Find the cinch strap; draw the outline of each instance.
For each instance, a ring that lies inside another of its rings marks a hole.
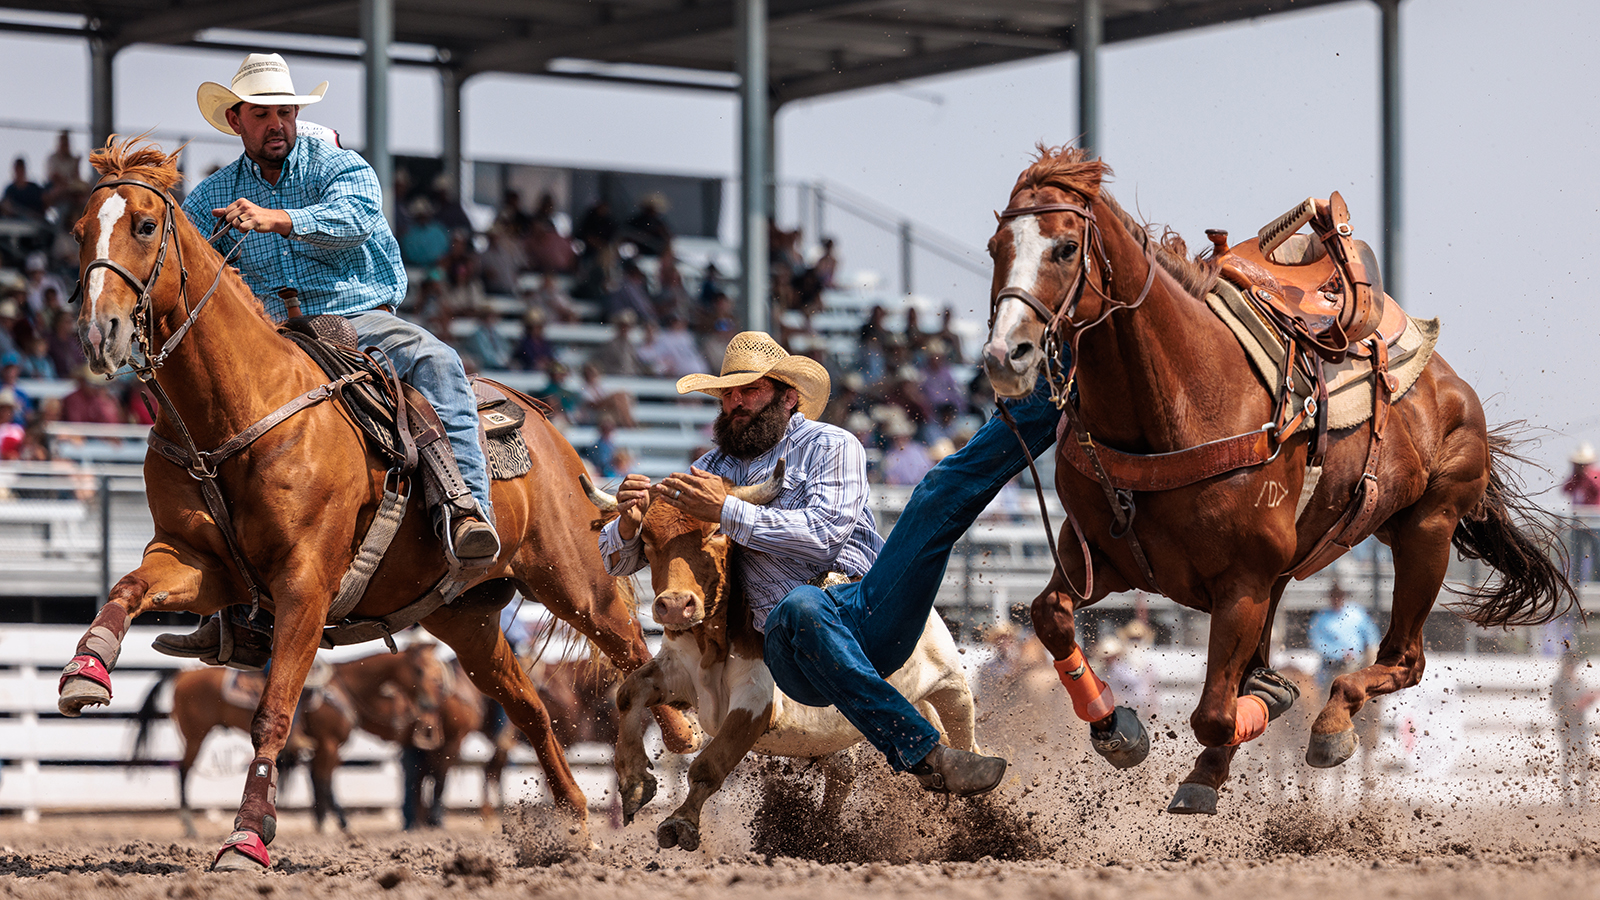
[[[1115,711],[1115,699],[1111,688],[1097,677],[1089,666],[1079,647],[1075,647],[1067,659],[1054,661],[1054,666],[1072,701],[1075,714],[1086,722],[1096,722],[1104,719]]]

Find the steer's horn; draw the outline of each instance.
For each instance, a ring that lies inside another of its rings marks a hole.
[[[615,496],[602,491],[595,487],[587,473],[582,473],[580,477],[580,482],[587,496],[599,509],[600,513],[613,513],[618,511],[618,502]]]
[[[751,485],[730,487],[726,492],[730,495],[756,505],[765,505],[776,499],[782,489],[785,469],[785,459],[779,459],[771,475],[766,481]]]

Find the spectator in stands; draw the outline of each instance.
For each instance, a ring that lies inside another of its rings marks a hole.
[[[964,361],[960,338],[955,332],[953,326],[953,307],[946,305],[943,310],[941,316],[941,329],[932,336],[942,343],[948,363],[952,365],[961,365]]]
[[[516,296],[520,294],[520,275],[527,267],[527,257],[520,242],[512,238],[505,227],[497,221],[486,234],[486,248],[479,256],[479,266],[485,290],[490,293]]]
[[[450,247],[450,231],[436,219],[432,201],[423,196],[414,199],[404,207],[412,222],[399,239],[401,254],[405,265],[426,269],[434,269]]]
[[[43,251],[34,251],[27,256],[25,264],[26,274],[26,291],[25,298],[29,313],[36,318],[50,307],[46,294],[50,291],[55,291],[55,308],[60,308],[60,300],[67,295],[65,283],[56,275],[48,271],[48,255]]]
[[[1595,468],[1596,454],[1592,444],[1583,441],[1570,458],[1573,470],[1561,488],[1572,504],[1573,514],[1568,532],[1568,576],[1577,581],[1591,580],[1600,568],[1600,535],[1595,532],[1595,518],[1600,515],[1600,472]]]
[[[581,219],[575,236],[583,245],[583,256],[587,259],[603,258],[609,255],[617,238],[618,225],[607,200],[602,197],[589,208]]]
[[[869,313],[868,321],[862,325],[858,333],[859,357],[861,371],[868,384],[875,384],[882,379],[887,369],[887,346],[892,339],[884,321],[887,311],[880,305],[875,305]]]
[[[1600,506],[1600,472],[1595,468],[1596,452],[1592,444],[1583,441],[1570,458],[1572,466],[1571,473],[1562,488],[1574,507],[1593,507]]]
[[[443,275],[446,295],[452,309],[465,313],[484,305],[486,301],[478,254],[473,246],[470,232],[458,232],[450,234],[448,249],[438,262],[438,267]]]
[[[546,314],[541,310],[536,308],[527,310],[523,317],[524,331],[512,352],[509,362],[510,368],[526,371],[540,371],[545,369],[547,365],[554,357],[551,345],[544,333]]]
[[[16,392],[9,388],[0,388],[0,420],[7,428],[15,427],[19,445],[21,437],[21,430],[26,418],[22,409]],[[13,459],[18,457],[9,457]]]
[[[934,465],[927,447],[914,439],[916,428],[902,416],[895,416],[890,419],[886,426],[887,435],[891,443],[883,458],[883,479],[885,484],[899,486],[915,486]]]
[[[81,342],[76,333],[76,313],[69,309],[61,309],[55,313],[48,338],[48,349],[54,369],[60,375],[77,371],[82,366],[86,364]]]
[[[125,422],[120,402],[112,393],[106,380],[97,376],[85,365],[74,373],[75,389],[62,398],[62,420],[68,422],[116,424]]]
[[[905,318],[903,332],[899,336],[900,342],[910,350],[912,361],[919,363],[924,359],[927,346],[932,336],[923,330],[920,325],[918,312],[916,306],[908,306],[905,311]]]
[[[17,157],[13,165],[13,179],[0,195],[0,216],[33,220],[43,220],[45,208],[43,187],[29,179],[25,158]]]
[[[863,394],[864,382],[860,374],[852,371],[845,374],[838,380],[839,388],[821,417],[822,421],[843,425],[852,414],[867,412],[868,404]]]
[[[1325,696],[1332,680],[1340,675],[1356,671],[1368,664],[1378,645],[1380,635],[1374,623],[1363,606],[1348,603],[1348,595],[1336,579],[1327,590],[1327,608],[1313,614],[1309,624],[1308,637],[1311,645],[1319,654],[1321,662],[1317,675],[1318,691]]]
[[[675,315],[668,319],[665,330],[659,330],[647,325],[646,329],[647,339],[638,349],[639,358],[658,376],[676,379],[684,375],[707,370],[710,365],[696,346],[696,341],[688,329],[687,320]]]
[[[15,351],[8,351],[0,355],[0,388],[12,391],[16,397],[19,409],[24,418],[32,414],[38,409],[33,398],[21,388],[19,381],[21,374],[21,356]]]
[[[657,272],[657,288],[653,300],[657,321],[665,324],[673,316],[686,317],[692,313],[692,303],[678,267],[675,253],[670,244],[660,255]]]
[[[905,365],[899,368],[884,395],[886,402],[904,411],[910,421],[919,425],[934,421],[934,411],[921,386],[921,374],[913,365]]]
[[[45,203],[47,207],[55,207],[70,202],[73,197],[87,187],[81,176],[81,156],[72,153],[70,133],[63,129],[58,135],[56,148],[46,160]]]
[[[830,290],[836,287],[838,260],[835,254],[835,241],[831,238],[824,238],[821,243],[822,253],[817,262],[810,268],[822,290]]]
[[[584,365],[581,371],[583,382],[580,394],[583,404],[580,411],[580,417],[588,421],[597,422],[602,415],[609,416],[619,427],[632,428],[638,427],[632,414],[632,400],[628,394],[608,390],[601,380],[601,370],[591,362]]]
[[[622,263],[622,279],[616,288],[606,297],[605,314],[607,321],[616,322],[619,315],[624,311],[631,312],[639,322],[655,321],[655,308],[650,296],[647,278],[641,269],[630,260]]]
[[[546,274],[541,276],[535,289],[526,296],[530,309],[541,309],[551,320],[566,323],[578,322],[582,318],[578,309],[569,297],[564,293],[555,277]]]
[[[21,357],[21,377],[36,379],[56,379],[58,375],[49,352],[49,341],[44,335],[35,334],[27,339]]]
[[[26,437],[26,432],[15,394],[11,390],[0,389],[0,460],[18,460],[22,458]]]
[[[0,299],[0,356],[20,358],[20,350],[15,339],[15,332],[22,319],[22,305],[19,299],[21,295],[17,293]]]
[[[547,363],[545,369],[548,379],[546,389],[538,398],[549,406],[558,424],[571,424],[575,422],[582,407],[582,395],[566,385],[571,373],[566,366],[553,357]]]
[[[957,415],[967,412],[967,392],[957,381],[949,365],[948,348],[942,340],[935,339],[929,341],[921,386],[922,395],[935,410],[946,405],[955,407]]]
[[[615,443],[614,438],[617,422],[609,415],[600,415],[596,421],[598,434],[595,444],[583,451],[582,455],[594,465],[597,473],[602,478],[614,478],[626,472],[618,466],[618,458],[622,453]]]
[[[640,255],[653,257],[659,256],[670,248],[673,234],[665,216],[671,207],[666,197],[658,192],[650,192],[640,199],[638,207],[626,221],[620,236],[636,246]]]
[[[473,224],[461,204],[454,177],[449,172],[440,172],[432,180],[428,196],[434,206],[436,220],[453,234],[460,232],[465,232],[470,235],[473,230]]]
[[[649,369],[639,356],[634,343],[633,330],[636,320],[631,311],[626,311],[614,320],[614,335],[611,340],[594,351],[587,362],[599,371],[609,375],[638,376],[649,375]]]
[[[478,311],[478,322],[469,335],[462,341],[461,348],[463,355],[471,355],[480,370],[503,370],[509,368],[514,348],[510,339],[499,330],[500,315],[492,305],[485,305]]]
[[[708,309],[715,305],[716,297],[723,294],[722,275],[714,261],[708,261],[702,272],[702,279],[699,287],[698,300],[701,306]]]
[[[526,238],[532,226],[532,216],[522,208],[519,190],[507,188],[503,191],[501,204],[496,213],[495,226],[504,233],[519,242]]]

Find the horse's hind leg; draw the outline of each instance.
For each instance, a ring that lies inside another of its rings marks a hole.
[[[469,603],[461,607],[444,606],[424,620],[425,627],[454,649],[469,678],[481,693],[501,704],[510,720],[527,738],[539,759],[555,804],[573,818],[577,824],[579,849],[588,850],[587,800],[576,782],[561,746],[553,732],[549,715],[539,698],[536,687],[528,677],[498,626],[498,608]]]

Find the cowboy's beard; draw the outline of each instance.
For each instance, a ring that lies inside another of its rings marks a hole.
[[[727,454],[739,459],[753,459],[771,450],[785,434],[792,413],[784,406],[782,393],[777,393],[769,403],[750,414],[738,409],[732,416],[728,411],[720,412],[713,424],[713,437],[718,447]]]

